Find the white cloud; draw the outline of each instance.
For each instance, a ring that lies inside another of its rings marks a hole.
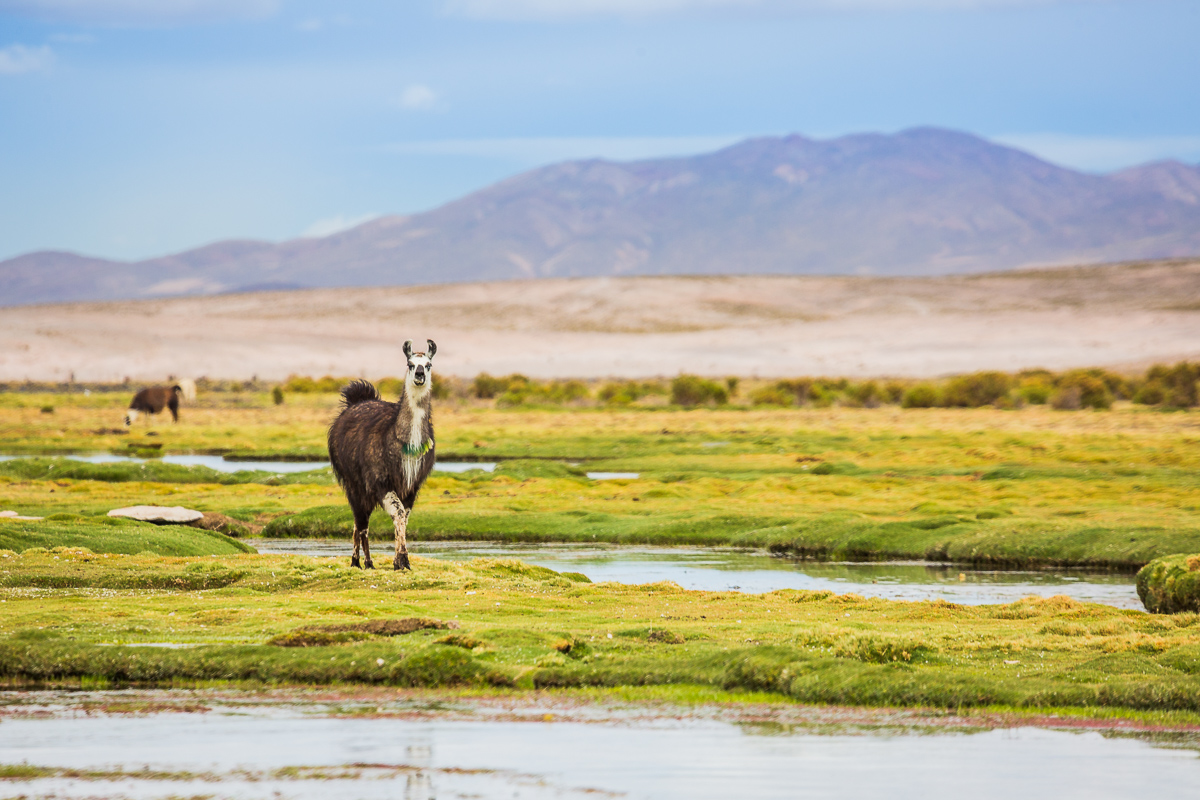
[[[314,32],[319,31],[324,28],[324,23],[322,19],[318,18],[307,18],[295,24],[296,29],[303,32]]]
[[[270,16],[279,9],[280,0],[0,0],[0,12],[56,21],[105,25],[171,25],[234,19],[254,19]]]
[[[78,44],[82,44],[93,43],[97,41],[95,35],[84,33],[56,33],[49,36],[49,40],[57,43]]]
[[[354,217],[347,217],[341,214],[316,221],[301,233],[301,238],[319,238],[332,235],[363,224],[381,216],[375,212]]]
[[[439,98],[437,94],[427,86],[418,84],[407,87],[403,92],[400,98],[400,104],[403,108],[411,110],[428,110],[434,108]]]
[[[406,155],[436,155],[502,158],[529,163],[548,163],[570,159],[601,158],[616,160],[632,160],[685,155],[708,152],[730,145],[746,137],[739,135],[721,136],[649,137],[541,137],[474,139],[458,139],[402,142],[386,145],[385,151]]]
[[[1024,150],[1052,163],[1086,171],[1106,172],[1157,160],[1174,159],[1194,163],[1200,160],[1200,136],[1112,137],[1042,133],[1038,134],[1015,134],[989,137],[994,141]]]
[[[39,71],[47,68],[53,63],[54,57],[53,51],[47,46],[31,47],[15,44],[0,49],[0,75],[13,75]]]
[[[865,10],[921,10],[935,9],[950,10],[1107,2],[1112,0],[442,0],[445,13],[468,17],[502,19],[561,19],[596,16],[642,17],[692,11],[715,10],[739,10],[778,13],[814,11]]]

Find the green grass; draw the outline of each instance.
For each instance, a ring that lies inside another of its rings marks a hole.
[[[820,558],[922,558],[1002,565],[1072,565],[1133,570],[1161,555],[1200,551],[1200,451],[1195,412],[1164,414],[1126,406],[1110,412],[1058,412],[1039,407],[1013,411],[986,409],[605,410],[503,411],[451,406],[436,409],[439,457],[503,459],[495,473],[435,474],[427,484],[411,522],[413,537],[428,539],[743,545]],[[251,531],[265,525],[268,536],[350,536],[350,515],[328,469],[278,476],[262,473],[230,474],[162,464],[93,464],[40,458],[0,463],[0,506],[39,516],[63,512],[95,517],[119,505],[146,503],[181,505],[229,517]],[[295,404],[190,408],[178,425],[156,421],[152,438],[143,427],[123,438],[104,426],[108,415],[121,409],[97,407],[63,394],[51,416],[33,406],[0,405],[0,452],[119,449],[130,439],[163,444],[163,452],[237,451],[261,457],[321,455],[326,427],[335,410],[330,397],[306,395]],[[637,480],[594,482],[584,477],[589,470],[639,472]],[[378,535],[389,536],[390,522],[378,513],[372,525]]]
[[[0,521],[0,550],[22,552],[37,548],[71,547],[88,549],[96,553],[125,554],[149,553],[168,556],[225,555],[255,551],[251,547],[221,533],[187,526],[169,525],[160,526],[145,522],[104,516],[90,517],[61,513],[39,521]]]
[[[224,681],[275,684],[372,684],[402,686],[597,687],[699,685],[730,691],[768,692],[807,702],[947,707],[1078,708],[1200,711],[1200,615],[1151,616],[1062,598],[1028,599],[1002,606],[960,606],[943,602],[904,603],[819,592],[779,591],[762,595],[685,591],[669,583],[638,586],[579,583],[549,570],[511,561],[482,559],[462,564],[415,558],[412,573],[358,571],[328,560],[250,555],[199,558],[99,555],[61,548],[54,552],[0,553],[0,672],[13,686],[86,680],[104,685],[178,685],[182,682]],[[405,635],[349,635],[344,642],[280,648],[268,643],[298,631],[366,631],[391,629],[362,622],[413,617],[458,624],[457,630],[422,628]],[[131,648],[120,645],[165,642],[195,645],[186,649]]]

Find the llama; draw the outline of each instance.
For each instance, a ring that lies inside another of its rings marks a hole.
[[[171,387],[157,386],[145,388],[136,393],[125,415],[124,420],[126,426],[132,425],[141,413],[152,414],[160,413],[165,407],[170,410],[173,421],[177,422],[180,397],[182,390],[179,384]]]
[[[406,538],[408,520],[420,488],[432,470],[435,462],[435,445],[431,411],[432,359],[436,351],[436,344],[429,339],[427,353],[414,353],[411,339],[404,344],[407,366],[404,387],[397,403],[383,401],[372,384],[364,380],[353,381],[342,390],[343,408],[329,429],[328,448],[333,471],[345,494],[354,516],[352,567],[360,567],[360,546],[366,568],[373,569],[368,536],[369,518],[375,507],[381,505],[393,519],[395,534],[394,570],[410,569]]]

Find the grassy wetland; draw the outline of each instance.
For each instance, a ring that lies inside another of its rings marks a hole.
[[[214,682],[493,686],[513,690],[541,687],[699,686],[705,691],[764,692],[797,700],[873,705],[1080,707],[1200,713],[1200,615],[1154,616],[1057,598],[975,608],[940,602],[905,603],[791,590],[758,595],[680,590],[677,586],[597,584],[511,561],[481,559],[463,565],[415,558],[413,573],[362,572],[322,559],[245,554],[236,537],[259,532],[277,536],[342,536],[349,539],[349,516],[328,470],[291,474],[219,472],[160,463],[87,464],[52,457],[66,452],[218,453],[247,458],[320,458],[336,398],[328,393],[289,393],[278,406],[267,391],[204,394],[175,424],[158,419],[121,433],[119,419],[127,394],[0,394],[0,454],[38,456],[0,462],[0,507],[44,520],[0,520],[0,669],[11,685],[206,685]],[[735,545],[819,558],[913,558],[1001,565],[1074,565],[1131,570],[1163,555],[1200,552],[1199,416],[1118,402],[1109,410],[857,407],[779,408],[770,406],[533,408],[451,400],[436,407],[439,458],[500,462],[495,472],[434,473],[414,511],[410,540],[460,540]],[[146,503],[204,510],[215,531],[116,522],[104,516],[110,508]],[[638,472],[637,479],[592,481],[588,471]],[[385,539],[391,526],[378,517],[372,524]]]

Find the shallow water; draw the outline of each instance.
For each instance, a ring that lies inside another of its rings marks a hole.
[[[738,798],[992,798],[1113,800],[1128,798],[1193,796],[1200,779],[1200,760],[1193,750],[1160,748],[1143,741],[1035,728],[932,734],[858,732],[820,735],[809,730],[765,735],[762,728],[705,720],[633,720],[623,723],[481,721],[313,716],[293,711],[217,711],[127,717],[96,714],[7,719],[0,726],[2,763],[81,769],[167,770],[209,774],[207,779],[164,780],[150,775],[95,781],[59,777],[5,782],[12,795],[66,798],[119,797],[158,798],[202,795],[238,798],[405,798],[409,800],[462,797],[549,798],[597,797],[717,799]],[[285,777],[273,771],[288,767],[345,767],[372,765],[356,777]]]
[[[218,455],[166,455],[159,458],[149,459],[103,453],[97,454],[61,456],[68,459],[91,463],[140,463],[157,462],[187,466],[204,466],[220,472],[231,473],[242,471],[262,471],[278,473],[293,473],[311,471],[329,467],[329,461],[306,461],[302,462],[270,460],[254,461],[230,461]],[[459,473],[474,469],[492,472],[497,465],[493,462],[437,462],[433,468],[437,471]],[[1,461],[26,456],[0,456]]]
[[[410,541],[410,552],[420,556],[458,561],[480,558],[512,558],[558,571],[581,572],[595,582],[638,584],[671,581],[690,590],[764,592],[780,589],[826,590],[899,600],[943,599],[962,604],[1009,603],[1029,595],[1045,596],[1065,595],[1081,601],[1101,603],[1127,609],[1142,609],[1132,574],[1068,570],[1000,571],[924,562],[812,562],[775,557],[763,551],[722,548],[595,545],[549,545]],[[245,539],[261,553],[284,553],[349,558],[350,544],[348,540]],[[371,544],[376,563],[389,562],[394,551],[391,541],[383,539]]]

